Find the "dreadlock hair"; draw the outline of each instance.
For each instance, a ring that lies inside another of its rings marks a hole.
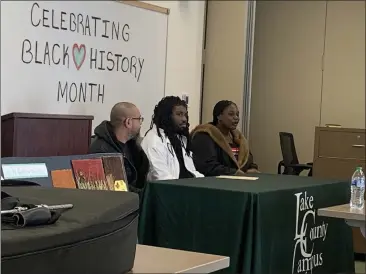
[[[219,101],[214,107],[213,112],[213,119],[212,124],[216,126],[218,123],[218,116],[219,116],[223,113],[225,109],[231,105],[237,105],[233,102],[228,100],[221,100],[223,101]]]
[[[186,108],[188,107],[185,101],[176,96],[166,96],[155,106],[149,131],[152,129],[155,124],[158,136],[162,138],[160,130],[161,128],[169,139],[172,144],[173,148],[175,148],[180,144],[176,142],[182,142],[176,137],[177,132],[176,127],[172,118],[173,110],[174,106],[182,106]],[[190,155],[190,141],[189,130],[188,115],[187,117],[187,127],[183,130],[182,135],[187,138],[187,145],[185,148],[187,154]]]

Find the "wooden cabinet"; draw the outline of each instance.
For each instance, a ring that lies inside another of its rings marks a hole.
[[[315,138],[313,172],[313,177],[333,179],[341,179],[346,181],[350,181],[352,175],[356,168],[356,167],[361,166],[365,172],[366,170],[365,129],[332,128],[324,127],[316,127],[315,134]],[[366,254],[366,241],[359,229],[353,229],[353,240],[355,253]]]
[[[365,133],[361,131],[357,131],[350,129],[352,130],[334,130],[330,131],[326,130],[320,130],[319,139],[318,153],[319,157],[345,159],[356,159],[365,160]]]

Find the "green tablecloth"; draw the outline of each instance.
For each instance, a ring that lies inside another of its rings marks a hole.
[[[230,267],[222,272],[229,273],[262,274],[313,273],[329,274],[342,273],[350,273],[354,272],[352,238],[351,230],[344,221],[317,216],[317,209],[349,202],[349,185],[345,182],[326,181],[305,177],[260,174],[257,181],[210,178],[150,182],[145,193],[140,220],[139,239],[141,244],[230,256]]]

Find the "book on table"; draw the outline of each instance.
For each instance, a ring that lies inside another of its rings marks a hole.
[[[103,167],[102,159],[98,159],[85,159],[73,160],[71,161],[73,169],[76,182],[77,188],[81,189],[98,190],[115,190],[111,189],[107,182]]]

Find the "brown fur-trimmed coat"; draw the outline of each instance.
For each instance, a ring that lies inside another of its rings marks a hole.
[[[228,142],[226,141],[224,136],[217,127],[210,123],[207,124],[199,125],[192,131],[191,135],[192,141],[191,141],[194,163],[198,171],[206,176],[233,175],[237,174],[239,170],[245,172],[249,169],[258,169],[257,165],[253,161],[253,157],[250,152],[247,140],[239,130],[232,131],[233,139],[235,143],[239,146],[239,150],[238,161],[235,157]]]

